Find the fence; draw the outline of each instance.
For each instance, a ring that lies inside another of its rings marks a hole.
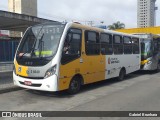
[[[19,41],[20,40],[10,39],[0,39],[0,92],[5,89],[7,89],[14,86],[13,83],[12,71],[13,69],[13,61],[14,57]]]
[[[4,39],[0,39],[0,62],[2,62],[13,61],[16,50],[19,43],[19,40],[15,40],[11,39],[8,40]]]

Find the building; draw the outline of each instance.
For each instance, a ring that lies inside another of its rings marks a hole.
[[[37,16],[37,0],[9,0],[8,3],[8,8],[10,12],[16,12],[14,13],[24,14],[32,16]]]
[[[20,14],[24,14],[32,16],[37,16],[37,0],[8,0],[8,8],[10,12],[18,13]],[[11,31],[10,34],[11,37],[20,37],[21,35],[21,33],[19,32]]]
[[[155,11],[159,8],[155,7],[155,4],[156,0],[138,0],[137,11],[137,26],[141,28],[155,26],[156,20],[156,15]]]

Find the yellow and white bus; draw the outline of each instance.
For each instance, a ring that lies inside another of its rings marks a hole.
[[[87,84],[111,78],[117,77],[122,81],[125,75],[140,69],[141,58],[140,51],[140,42],[139,38],[135,36],[117,32],[105,30],[97,28],[86,26],[80,24],[74,23],[69,23],[65,24],[57,22],[41,24],[34,26],[28,28],[23,37],[19,45],[15,56],[14,63],[14,69],[13,74],[14,84],[24,88],[46,91],[56,91],[67,90],[71,93],[77,93],[80,89],[81,85]]]

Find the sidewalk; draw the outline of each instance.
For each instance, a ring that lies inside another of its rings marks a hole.
[[[12,72],[13,71],[9,72],[2,72],[1,70],[0,75],[0,94],[8,92],[23,89],[19,87],[14,85],[13,83]]]

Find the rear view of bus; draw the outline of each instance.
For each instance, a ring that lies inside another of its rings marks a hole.
[[[159,58],[160,50],[159,41],[160,43],[160,36],[151,34],[139,34],[139,37],[143,38],[141,40],[141,70],[158,70],[160,66]]]

